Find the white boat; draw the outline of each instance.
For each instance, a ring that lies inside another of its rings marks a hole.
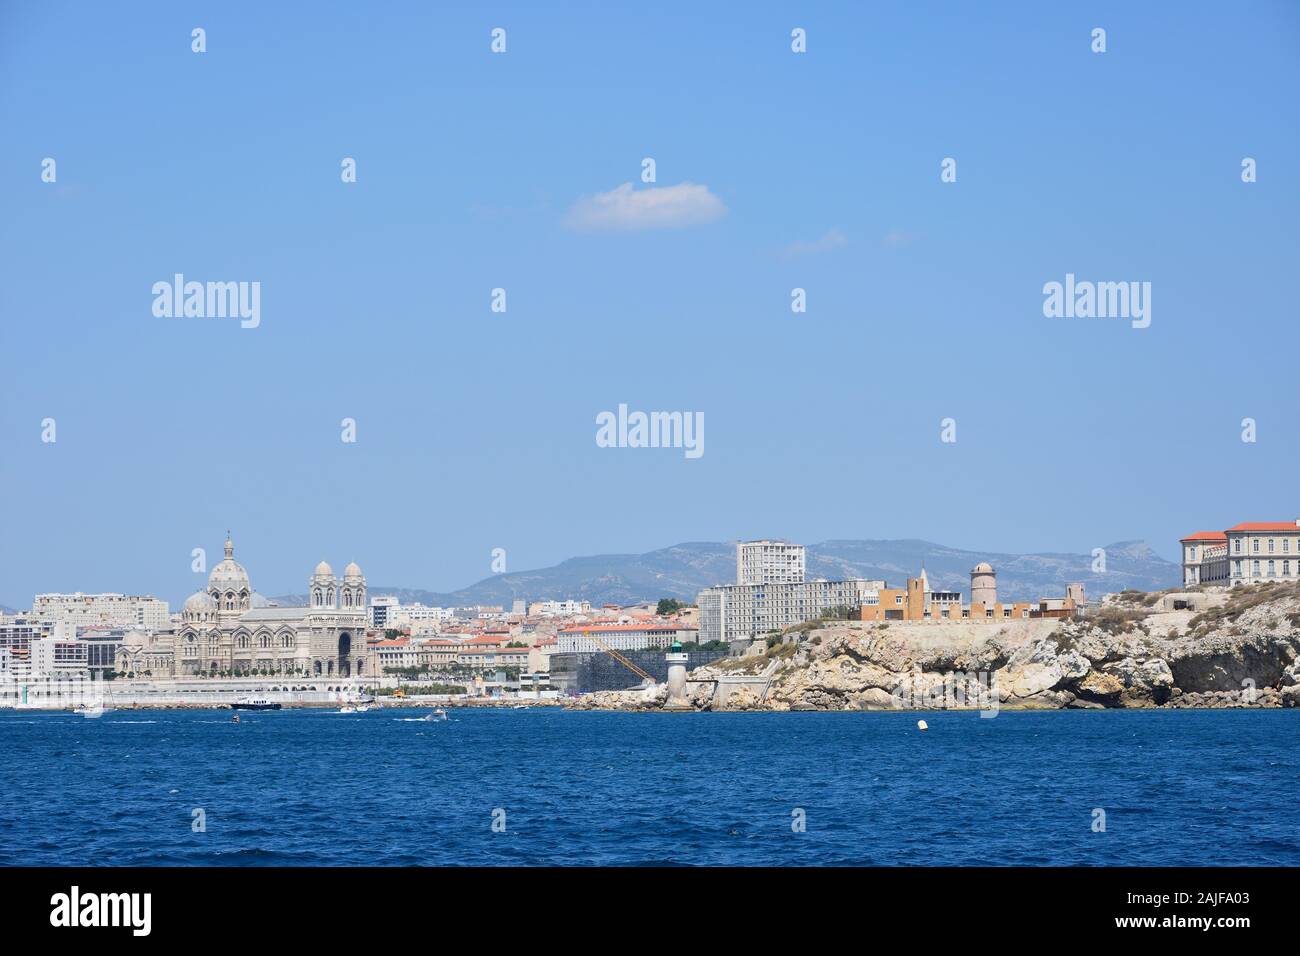
[[[345,705],[340,708],[339,713],[342,714],[349,714],[356,713],[359,709],[350,705]]]
[[[370,707],[368,704],[357,704],[353,710],[354,712],[359,713],[365,713],[369,711]]]
[[[85,702],[74,707],[74,712],[88,718],[97,718],[113,711],[111,700],[101,697],[89,699]]]
[[[230,706],[235,710],[279,710],[283,707],[280,702],[263,697],[245,696],[236,699]]]

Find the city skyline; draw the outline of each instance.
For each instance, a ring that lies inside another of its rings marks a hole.
[[[721,562],[713,561],[693,589],[681,593],[679,580],[652,586],[633,600],[655,600],[665,596],[693,601],[697,591],[739,579],[738,557],[740,545],[764,543],[766,539],[741,538],[726,542],[680,542],[639,554],[613,552],[600,555],[572,556],[554,565],[539,568],[515,569],[488,574],[455,588],[430,587],[418,582],[389,581],[371,587],[371,597],[416,592],[418,600],[435,599],[451,607],[510,602],[505,597],[468,597],[458,602],[457,597],[497,580],[514,581],[519,574],[533,580],[522,590],[506,585],[514,599],[561,600],[580,598],[590,582],[621,571],[619,561],[663,558],[677,551],[687,552],[677,559],[687,568],[721,548]],[[843,571],[846,562],[911,571],[926,566],[926,554],[956,561],[963,576],[969,563],[991,559],[1001,562],[1042,559],[1052,565],[1062,557],[1075,558],[1080,566],[1095,565],[1097,553],[1077,554],[1053,551],[1014,555],[981,549],[963,549],[917,539],[839,539],[806,543],[781,540],[801,553],[811,551],[817,559],[831,562],[832,571],[826,566],[807,572],[807,580],[830,580],[855,575]],[[203,591],[203,582],[220,558],[220,549],[202,546],[191,554],[184,585],[178,592],[150,586],[46,587],[35,592],[37,597],[78,593],[136,595],[160,598],[176,610],[196,591]],[[1143,560],[1151,575],[1166,571],[1171,586],[1178,571],[1182,545],[1177,545],[1178,560],[1170,561],[1142,540],[1109,543],[1101,549],[1112,562],[1120,557]],[[258,595],[275,601],[290,598],[307,600],[313,575],[304,576],[300,557],[298,581],[257,588]],[[1160,587],[1158,581],[1132,581],[1132,568],[1112,568],[1087,575],[1094,585],[1110,583],[1106,590],[1118,590],[1128,586]],[[0,594],[0,606],[21,613],[29,606],[24,596],[11,604]],[[558,585],[553,580],[567,570],[581,582],[577,585]],[[227,531],[225,548],[230,550],[232,537],[239,537],[241,555],[251,553],[242,546],[243,536]],[[846,555],[844,548],[867,546],[868,554]],[[320,556],[321,564],[330,566],[332,554]],[[804,578],[801,556],[798,576]]]

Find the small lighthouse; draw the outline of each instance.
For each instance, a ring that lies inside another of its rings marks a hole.
[[[687,664],[689,656],[683,649],[680,641],[675,640],[666,654],[667,670],[668,703],[684,702]]]

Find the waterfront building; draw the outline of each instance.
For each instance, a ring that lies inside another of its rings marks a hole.
[[[30,678],[39,681],[85,678],[89,676],[87,645],[71,635],[71,625],[60,625],[60,633],[36,638],[31,644],[30,669]]]
[[[328,563],[319,562],[308,582],[309,605],[304,608],[278,608],[252,589],[247,571],[233,559],[233,541],[227,538],[224,559],[211,570],[206,588],[188,597],[182,609],[181,621],[173,633],[128,637],[119,652],[118,671],[131,675],[148,671],[155,677],[239,674],[354,676],[365,672],[366,581],[357,563],[350,563],[338,579]]]
[[[154,630],[163,630],[169,623],[168,603],[151,596],[127,595],[115,593],[85,594],[77,592],[37,594],[33,601],[32,616],[41,621],[69,623],[79,628],[95,626],[122,627],[138,627]]]
[[[494,671],[500,668],[511,667],[527,668],[529,663],[529,648],[525,646],[509,646],[512,642],[508,639],[496,638],[481,638],[465,642],[459,650],[457,661],[460,665],[484,671]]]
[[[806,562],[806,550],[804,546],[777,540],[756,540],[737,543],[737,568],[736,583],[743,585],[780,584],[799,584],[805,582]]]
[[[603,651],[607,646],[617,651],[653,648],[664,649],[675,641],[693,643],[698,639],[698,628],[669,621],[657,623],[649,622],[617,624],[575,624],[560,628],[557,632],[554,653],[574,653]]]
[[[15,616],[0,625],[0,647],[24,654],[29,653],[32,640],[51,632],[55,626],[52,622],[38,620],[29,616]]]
[[[741,584],[719,586],[702,590],[696,599],[699,610],[699,638],[700,642],[727,641],[752,637],[815,619],[828,610],[843,608],[856,609],[863,605],[870,594],[884,588],[886,582],[852,579],[843,581],[817,581],[796,583]]]
[[[1231,586],[1300,580],[1300,518],[1293,521],[1264,521],[1242,522],[1222,532],[1208,531],[1197,532],[1179,540],[1182,556],[1184,585],[1202,584]]]

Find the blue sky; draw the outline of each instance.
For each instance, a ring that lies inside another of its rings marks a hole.
[[[515,571],[590,552],[639,552],[686,540],[918,537],[987,551],[1078,551],[1139,537],[1172,559],[1181,533],[1297,514],[1296,271],[1300,214],[1300,4],[1153,4],[747,4],[744,10],[688,4],[327,4],[7,3],[0,7],[0,311],[5,373],[0,389],[0,602],[25,607],[37,590],[122,590],[178,599],[202,582],[189,568],[193,547],[217,556],[228,526],[256,587],[268,595],[302,590],[316,560],[359,561],[372,583],[450,590],[488,575],[494,547]],[[639,179],[643,156],[657,160],[657,186],[704,185],[726,214],[689,226],[608,231],[573,227],[574,203]],[[260,281],[262,325],[153,316],[151,286],[179,271],[191,279]],[[1065,277],[1152,282],[1152,323],[1043,317],[1042,285]],[[706,452],[596,447],[595,415],[618,407],[703,412]],[[790,52],[791,28],[807,29],[808,53]],[[790,313],[791,288],[807,289],[808,312]],[[942,158],[958,160],[958,182],[940,183]],[[340,182],[341,158],[357,159],[358,182]],[[507,29],[507,54],[488,51],[495,26]],[[1244,156],[1258,160],[1258,183],[1240,182]],[[957,419],[957,443],[939,441],[942,418]],[[191,53],[191,29],[207,29],[207,53]],[[508,312],[489,311],[494,287],[507,289]],[[57,159],[57,183],[41,182],[42,158]],[[1095,26],[1107,29],[1107,53],[1089,50]],[[1257,442],[1241,442],[1242,418],[1257,419]],[[357,420],[357,442],[340,441],[342,418]],[[44,418],[56,419],[57,442],[40,441]]]

